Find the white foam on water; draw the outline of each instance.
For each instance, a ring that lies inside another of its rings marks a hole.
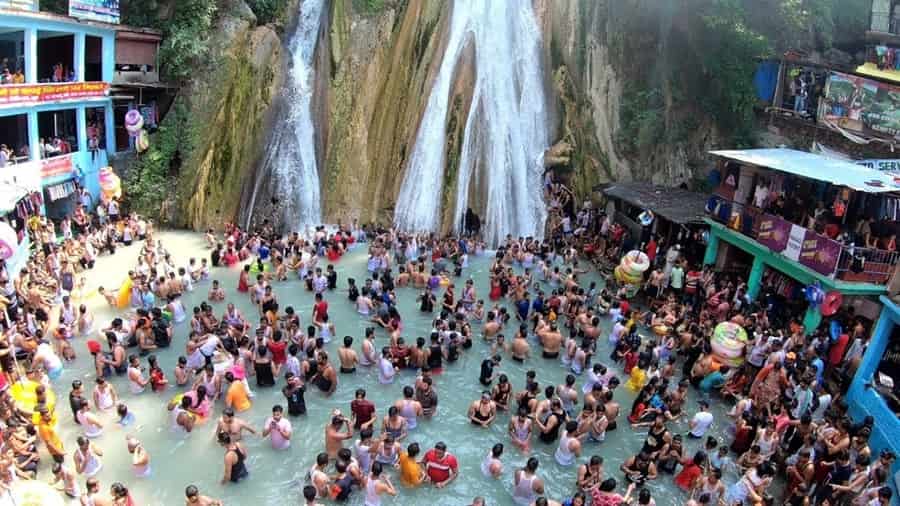
[[[296,30],[289,43],[291,66],[287,77],[284,103],[288,108],[283,119],[276,123],[271,139],[267,147],[262,169],[257,179],[248,209],[252,214],[260,184],[269,184],[266,176],[273,178],[274,195],[281,199],[282,223],[287,230],[298,231],[321,222],[321,194],[315,147],[315,127],[312,115],[311,103],[314,87],[315,73],[313,60],[317,43],[325,0],[304,0],[301,4]]]
[[[530,2],[518,0],[460,0],[453,3],[448,43],[417,134],[415,145],[408,162],[395,210],[395,222],[400,229],[410,231],[433,231],[440,227],[440,205],[445,166],[446,123],[454,71],[464,49],[470,41],[474,44],[476,73],[472,102],[467,115],[455,195],[454,227],[461,231],[473,177],[477,178],[477,186],[485,188],[486,208],[482,210],[482,234],[489,245],[497,245],[505,235],[542,237],[546,214],[542,193],[543,153],[549,145],[548,114],[542,79],[541,34]]]

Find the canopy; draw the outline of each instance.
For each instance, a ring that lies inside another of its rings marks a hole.
[[[658,186],[648,183],[613,183],[602,191],[611,197],[620,199],[639,208],[648,210],[677,224],[703,223],[703,219],[706,215],[705,207],[708,196],[698,193],[676,188]]]
[[[879,193],[900,191],[900,178],[893,175],[849,162],[801,151],[789,149],[749,149],[740,150],[710,151],[711,154],[746,164],[796,175],[802,177],[822,181],[867,193]]]

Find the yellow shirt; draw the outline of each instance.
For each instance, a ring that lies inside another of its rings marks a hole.
[[[251,402],[248,397],[244,384],[240,381],[233,381],[227,390],[226,399],[226,405],[232,406],[235,411],[240,412],[248,410],[251,406]]]
[[[38,433],[42,440],[46,442],[48,447],[48,450],[51,454],[55,454],[55,450],[49,448],[50,445],[60,450],[65,453],[63,444],[57,433],[51,424],[41,421],[37,427]]]
[[[646,372],[635,365],[632,369],[629,380],[626,383],[626,387],[630,389],[631,391],[636,392],[642,389],[646,382]]]
[[[414,458],[409,457],[408,452],[402,452],[399,457],[400,475],[401,482],[404,486],[415,487],[421,483],[421,468]]]

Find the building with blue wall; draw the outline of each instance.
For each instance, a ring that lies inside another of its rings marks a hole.
[[[876,374],[894,372],[900,367],[900,307],[888,297],[883,296],[879,299],[883,305],[883,310],[874,330],[869,344],[848,391],[847,399],[851,415],[857,423],[867,416],[872,416],[875,421],[869,443],[875,456],[884,448],[890,449],[900,457],[900,417],[889,407],[888,403],[875,386]],[[897,500],[897,477],[900,472],[900,458],[894,464],[890,481],[895,493],[893,504],[900,504]],[[894,382],[900,382],[900,373],[893,377]]]
[[[46,13],[21,10],[0,9],[0,72],[7,76],[0,88],[0,144],[5,144],[12,152],[11,161],[2,170],[4,182],[14,177],[32,182],[38,180],[43,191],[46,210],[51,217],[69,212],[73,204],[66,198],[76,182],[86,187],[97,202],[100,192],[97,174],[100,168],[106,166],[108,155],[114,154],[116,145],[113,103],[110,90],[114,77],[117,26]]]

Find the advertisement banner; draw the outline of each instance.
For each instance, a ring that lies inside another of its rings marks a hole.
[[[73,154],[67,154],[69,155],[58,156],[44,160],[40,160],[41,168],[41,177],[44,179],[72,173],[74,169],[73,162]]]
[[[37,84],[7,85],[0,87],[0,108],[12,106],[31,105],[69,100],[80,100],[96,98],[103,98],[108,95],[109,83],[105,82],[77,82],[75,83],[55,83]]]
[[[900,174],[900,159],[868,159],[864,160],[854,160],[853,163],[877,170]]]
[[[828,79],[824,96],[819,109],[819,121],[833,127],[873,137],[884,137],[900,139],[900,87],[890,85],[861,77],[832,71]]]
[[[27,184],[30,190],[34,191],[33,185],[40,189],[40,184],[34,185],[35,181],[52,178],[57,176],[71,174],[74,170],[73,154],[69,154],[46,159],[21,163],[14,166],[14,170],[18,175],[23,176],[28,175]]]
[[[813,231],[807,230],[803,241],[799,259],[799,263],[823,275],[829,276],[834,275],[841,251],[841,246],[837,242],[817,234]]]
[[[790,232],[786,248],[783,253],[786,257],[794,261],[798,261],[807,231],[805,228],[794,224],[791,224]]]
[[[118,24],[120,19],[120,13],[119,0],[69,0],[69,16],[90,20],[109,23]]]
[[[774,252],[781,252],[786,248],[791,230],[791,223],[779,217],[766,214],[760,218],[757,236],[757,241],[767,247]]]
[[[0,0],[0,8],[7,9],[15,9],[36,12],[39,10],[38,0]]]

